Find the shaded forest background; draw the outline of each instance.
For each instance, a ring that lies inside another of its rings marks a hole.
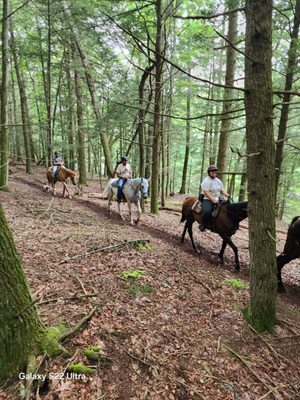
[[[87,172],[95,176],[111,175],[121,154],[128,154],[136,176],[156,177],[162,206],[171,192],[198,193],[200,180],[205,176],[207,166],[213,162],[219,165],[222,179],[234,199],[241,200],[245,197],[246,179],[246,153],[244,96],[245,16],[239,0],[215,1],[130,1],[68,1],[40,1],[11,1],[8,46],[8,122],[0,128],[8,132],[10,156],[25,163],[27,172],[31,172],[31,162],[49,164],[55,149],[61,153],[68,168],[80,169],[80,182],[85,185]],[[299,72],[298,59],[299,1],[275,1],[273,13],[273,86],[274,138],[276,146],[277,196],[277,216],[289,220],[296,214],[300,188],[299,169]]]

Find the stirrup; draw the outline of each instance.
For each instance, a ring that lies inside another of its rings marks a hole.
[[[202,233],[203,232],[206,230],[206,226],[202,224],[199,225],[199,229]]]

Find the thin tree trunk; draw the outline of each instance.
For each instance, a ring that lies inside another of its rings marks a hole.
[[[72,81],[71,74],[70,55],[68,50],[67,49],[65,60],[66,66],[67,88],[67,96],[68,100],[67,107],[67,123],[68,127],[67,131],[68,135],[69,151],[69,163],[70,169],[74,170],[75,161],[74,144],[74,134],[73,111],[73,97],[74,99],[73,86]]]
[[[51,34],[51,0],[47,0],[47,62],[46,85],[46,98],[47,120],[47,150],[48,166],[50,166],[52,162],[52,139],[53,141],[52,132],[52,126],[51,103],[51,39],[52,41]]]
[[[27,99],[26,95],[24,82],[21,71],[19,67],[19,62],[16,49],[15,42],[14,34],[12,29],[10,29],[11,39],[11,47],[13,55],[14,62],[17,80],[19,91],[21,111],[23,136],[24,139],[25,155],[26,173],[31,174],[31,162],[32,158],[30,142],[29,128],[28,113]]]
[[[100,107],[96,92],[95,84],[92,77],[91,70],[88,60],[81,44],[79,40],[79,36],[74,26],[70,21],[72,16],[69,8],[67,2],[63,2],[63,8],[64,14],[69,24],[76,47],[84,68],[85,75],[91,98],[99,130],[100,130],[101,140],[103,148],[105,159],[106,164],[109,176],[112,177],[114,171],[108,137],[104,129],[100,129],[101,125],[101,118]]]
[[[188,87],[187,96],[186,111],[186,115],[187,119],[186,124],[186,141],[185,154],[183,167],[182,178],[182,182],[180,190],[181,195],[186,193],[186,189],[187,175],[189,158],[190,150],[190,142],[191,126],[189,118],[190,118],[191,100],[191,92],[189,84]],[[188,73],[190,73],[192,69],[188,68]]]
[[[229,88],[224,88],[224,99],[222,112],[227,114],[221,119],[221,131],[219,139],[219,145],[217,163],[220,172],[225,172],[228,168],[229,139],[229,131],[231,127],[231,121],[228,117],[227,119],[228,113],[233,108],[233,104],[227,100],[233,98],[233,90]],[[230,86],[234,86],[234,77],[236,58],[236,52],[234,48],[228,44],[226,52],[226,64],[225,85]],[[232,43],[236,43],[237,31],[237,21],[238,17],[237,12],[229,14],[228,31],[227,39]],[[230,10],[237,8],[238,4],[238,0],[227,0],[227,9]],[[226,181],[226,176],[222,175],[224,183]]]
[[[271,59],[272,55],[272,0],[246,0],[246,46],[245,51],[249,58],[245,58],[245,86],[246,92],[245,96],[246,118],[247,154],[252,155],[247,158],[249,205],[249,238],[250,260],[250,305],[246,314],[252,325],[260,332],[266,330],[273,331],[276,319],[275,308],[276,290],[276,278],[275,205],[275,162],[273,128]]]
[[[2,61],[1,59],[2,67],[2,73],[0,107],[0,152],[1,150],[0,159],[0,190],[8,191],[8,174],[9,152],[8,132],[7,121],[7,102],[8,80],[8,39],[10,18],[9,17],[9,0],[3,0],[2,27]]]
[[[161,129],[160,124],[161,97],[162,83],[161,81],[162,77],[162,9],[162,0],[157,0],[155,4],[156,4],[156,32],[155,55],[155,102],[154,109],[153,128],[152,151],[152,161],[151,184],[151,213],[158,214],[159,212],[158,208],[159,172],[159,149]]]
[[[83,108],[82,99],[81,84],[81,80],[78,72],[75,68],[75,88],[77,103],[77,124],[78,146],[78,151],[79,173],[79,185],[87,185],[86,171],[85,150],[83,123]]]

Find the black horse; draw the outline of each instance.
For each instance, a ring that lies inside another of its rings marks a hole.
[[[282,281],[281,271],[284,266],[291,261],[295,259],[300,257],[300,216],[296,216],[292,220],[288,230],[287,236],[283,252],[277,257],[277,267],[278,291],[285,292],[286,290]]]
[[[217,217],[212,219],[210,230],[217,233],[222,237],[223,241],[219,257],[223,265],[224,261],[223,257],[226,246],[228,245],[233,249],[235,256],[235,270],[239,272],[240,268],[238,253],[238,249],[231,239],[231,236],[238,230],[240,222],[246,218],[247,218],[248,214],[247,210],[248,202],[231,203],[227,202],[225,204],[221,205]],[[196,197],[190,197],[185,200],[182,207],[182,217],[180,222],[186,221],[183,233],[180,241],[183,242],[187,229],[194,248],[197,252],[193,238],[192,225],[196,221],[201,225],[201,215],[191,209],[197,199]]]

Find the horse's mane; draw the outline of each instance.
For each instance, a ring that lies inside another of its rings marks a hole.
[[[228,204],[226,210],[227,208],[227,213],[230,219],[235,219],[235,218],[239,219],[241,218],[243,219],[247,217],[247,212],[248,202],[246,201],[242,201],[244,202],[230,203]]]
[[[69,175],[75,176],[76,175],[74,171],[63,166],[63,170]]]

